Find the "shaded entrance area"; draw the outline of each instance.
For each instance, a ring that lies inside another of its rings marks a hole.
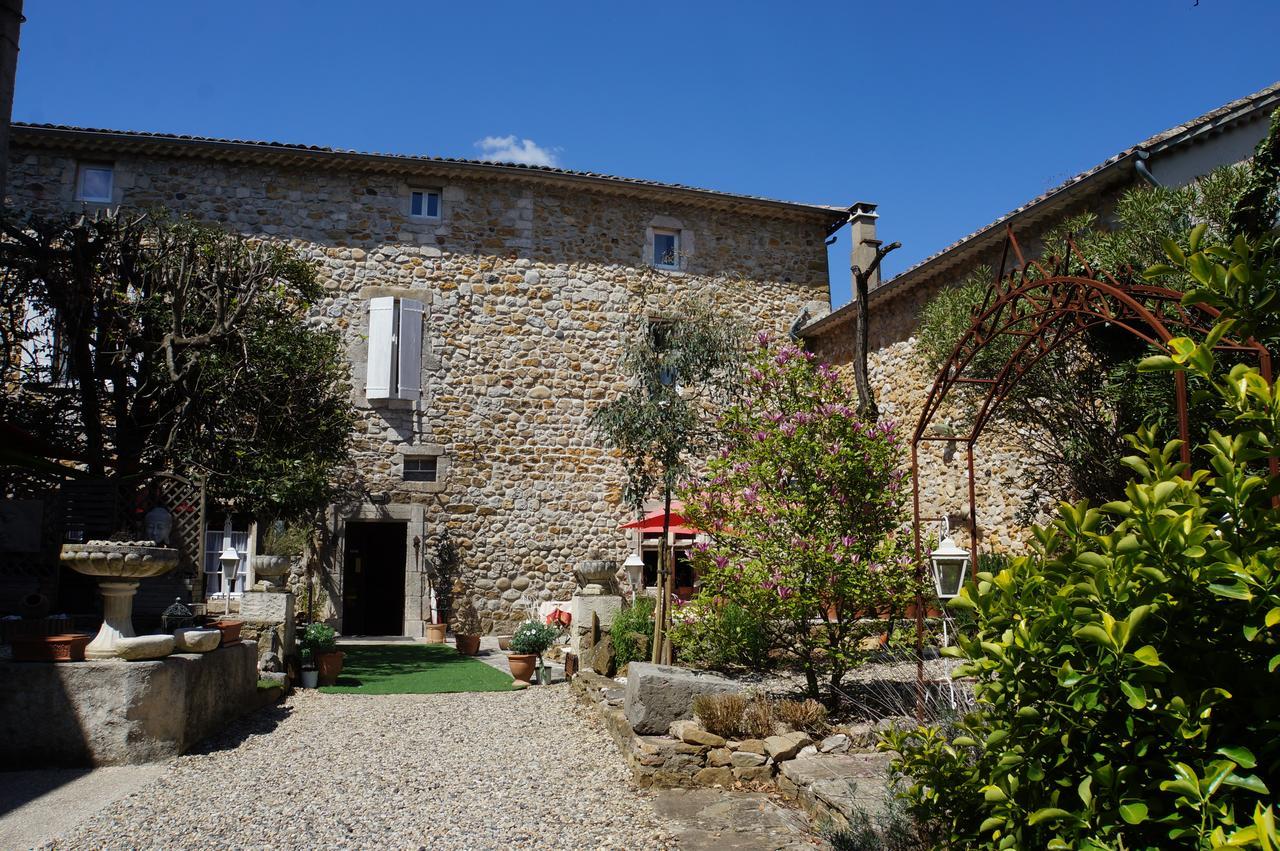
[[[404,635],[406,535],[408,526],[403,522],[347,522],[345,529],[345,546],[343,566],[343,605],[342,632],[347,635]]]

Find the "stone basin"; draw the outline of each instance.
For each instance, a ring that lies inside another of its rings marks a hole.
[[[220,647],[222,636],[221,630],[195,627],[177,629],[174,633],[175,647],[180,652],[196,652],[200,653],[209,652]]]
[[[179,559],[179,551],[173,548],[156,546],[154,541],[91,541],[81,544],[64,544],[59,559],[74,571],[97,578],[104,605],[104,620],[98,633],[85,650],[86,659],[103,659],[123,656],[120,640],[135,637],[131,618],[133,599],[141,579],[162,575],[175,567]]]
[[[117,655],[121,658],[128,660],[147,660],[164,658],[173,652],[175,644],[174,636],[169,635],[148,635],[144,636],[122,638],[117,641]]]
[[[76,572],[92,576],[125,579],[139,579],[159,576],[173,569],[178,564],[179,554],[176,549],[156,546],[154,542],[146,541],[136,542],[90,541],[82,544],[64,544],[61,550],[60,560]]]

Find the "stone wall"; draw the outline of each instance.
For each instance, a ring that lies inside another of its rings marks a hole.
[[[370,493],[387,492],[391,505],[335,507],[322,584],[334,613],[341,617],[342,524],[348,517],[406,522],[406,634],[421,634],[424,600],[412,539],[429,540],[447,526],[461,551],[463,576],[474,585],[485,629],[506,631],[537,601],[570,598],[573,566],[586,558],[625,559],[625,539],[616,527],[630,518],[621,498],[621,468],[587,427],[590,413],[619,386],[618,364],[626,335],[688,296],[708,300],[759,329],[782,333],[806,304],[820,316],[829,304],[824,221],[816,211],[786,215],[680,204],[668,194],[613,195],[546,181],[415,176],[150,155],[114,157],[117,202],[133,207],[160,205],[251,234],[287,241],[317,264],[326,296],[311,314],[313,324],[341,329],[349,348],[359,420],[352,447]],[[368,297],[401,295],[425,301],[422,400],[370,403],[364,397]],[[18,136],[11,155],[11,204],[47,213],[74,209],[75,156],[24,146]],[[660,271],[644,265],[646,231],[674,223],[686,234],[683,272]],[[411,219],[407,213],[410,186],[439,187],[443,210],[438,221]],[[402,481],[405,454],[438,454],[440,479],[432,484]]]

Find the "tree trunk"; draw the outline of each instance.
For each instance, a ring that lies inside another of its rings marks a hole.
[[[875,275],[885,256],[902,246],[898,241],[885,246],[869,239],[865,244],[875,245],[875,257],[866,270],[857,265],[851,266],[858,309],[855,318],[855,343],[854,366],[855,382],[858,399],[857,413],[863,421],[874,422],[878,420],[879,412],[869,378],[869,282]]]

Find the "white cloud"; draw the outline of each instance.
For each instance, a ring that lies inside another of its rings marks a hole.
[[[542,147],[530,139],[518,139],[514,134],[502,137],[490,136],[474,143],[482,152],[481,159],[488,161],[554,167],[558,165],[556,153],[559,149]]]

